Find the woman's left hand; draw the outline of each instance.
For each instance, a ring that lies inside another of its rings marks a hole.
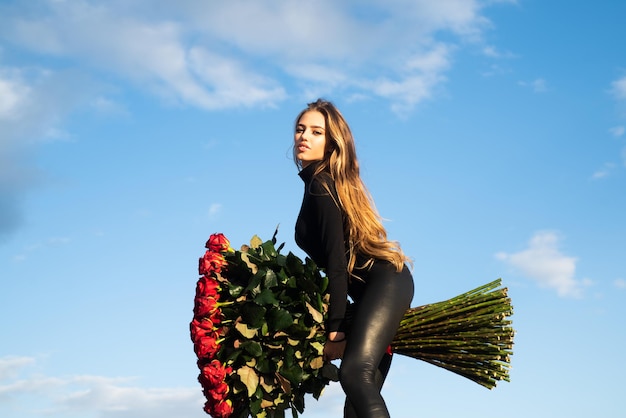
[[[329,337],[324,346],[323,353],[323,357],[324,361],[328,362],[337,359],[343,358],[343,354],[345,349],[346,343],[346,338],[344,333],[334,332],[329,334]]]

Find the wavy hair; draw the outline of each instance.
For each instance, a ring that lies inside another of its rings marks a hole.
[[[315,175],[325,171],[329,173],[334,183],[340,206],[346,214],[347,222],[345,234],[348,238],[348,270],[351,274],[355,267],[367,267],[372,264],[374,258],[386,260],[390,262],[396,267],[397,271],[401,271],[406,261],[410,263],[410,259],[404,254],[397,242],[388,240],[386,231],[382,224],[382,219],[376,209],[371,195],[360,177],[360,172],[353,135],[344,117],[332,103],[323,99],[319,99],[314,102],[308,104],[306,108],[300,112],[295,121],[296,126],[303,115],[310,111],[317,111],[323,115],[326,126],[325,130],[326,148],[324,157],[316,170]],[[356,266],[356,254],[366,255],[368,259],[364,266]],[[303,164],[295,157],[296,151],[294,147],[294,161],[300,170]],[[332,196],[327,184],[323,184]]]

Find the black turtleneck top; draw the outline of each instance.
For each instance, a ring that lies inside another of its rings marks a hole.
[[[330,296],[328,317],[326,325],[327,332],[340,331],[345,317],[348,289],[347,249],[346,240],[344,235],[345,215],[339,204],[334,182],[328,172],[324,172],[314,175],[319,162],[313,162],[299,172],[299,175],[305,183],[304,197],[295,228],[295,239],[298,246],[304,250],[319,267],[324,268],[329,281],[328,292]]]

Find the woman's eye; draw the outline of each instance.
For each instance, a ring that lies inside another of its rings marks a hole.
[[[316,135],[320,135],[323,133],[320,131],[314,131],[312,132]]]

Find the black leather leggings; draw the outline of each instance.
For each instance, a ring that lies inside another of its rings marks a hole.
[[[400,321],[410,305],[414,290],[412,276],[406,267],[400,273],[396,272],[395,267],[386,262],[376,262],[363,278],[365,282],[355,303],[355,310],[340,368],[340,381],[346,396],[344,411],[344,418],[389,418],[389,413],[380,392],[391,363],[391,356],[385,352],[395,335]]]

